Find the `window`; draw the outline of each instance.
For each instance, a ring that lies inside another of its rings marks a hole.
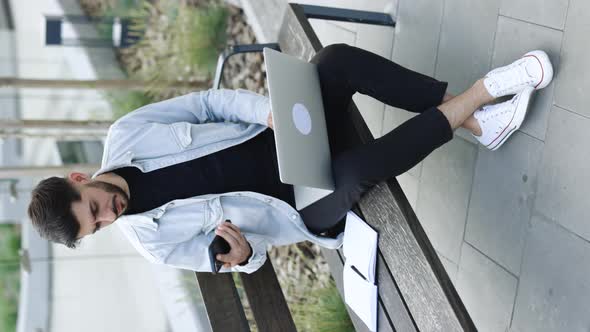
[[[101,141],[59,141],[57,144],[59,153],[62,160],[63,164],[100,164],[102,159],[103,145]]]
[[[11,9],[10,5],[9,0],[0,0],[0,31],[1,29],[8,30],[14,30],[14,25],[12,17]]]

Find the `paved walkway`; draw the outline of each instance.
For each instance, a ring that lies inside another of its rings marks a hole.
[[[506,64],[532,49],[543,49],[551,56],[556,74],[553,83],[537,94],[523,126],[499,151],[491,152],[480,146],[463,130],[457,131],[454,139],[407,173],[398,177],[464,302],[480,331],[587,331],[590,327],[590,210],[587,206],[590,183],[589,167],[590,157],[590,65],[587,54],[590,50],[590,2],[586,0],[366,0],[313,0],[300,2],[396,13],[398,22],[396,29],[318,21],[312,22],[323,44],[344,42],[370,50],[410,68],[449,82],[449,92],[459,93],[492,68]],[[357,95],[355,100],[375,136],[380,136],[411,117],[411,113],[384,105],[369,97]]]

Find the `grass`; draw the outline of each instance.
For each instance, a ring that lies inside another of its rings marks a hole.
[[[300,295],[298,300],[287,301],[295,324],[298,331],[317,332],[354,332],[355,328],[349,317],[346,307],[339,293],[333,280],[331,279],[327,286],[319,289],[308,289],[305,293]],[[237,273],[233,273],[233,277],[236,288],[241,299],[250,327],[253,332],[257,331],[252,312],[249,306],[243,287],[241,280]]]
[[[122,91],[105,93],[105,98],[111,103],[114,113],[112,118],[117,119],[127,113],[144,105],[190,92],[191,88],[164,89],[166,82],[175,81],[189,82],[202,81],[210,82],[214,74],[217,58],[226,45],[226,22],[229,14],[227,9],[222,6],[222,2],[208,1],[199,7],[182,4],[175,0],[160,0],[156,1],[140,0],[120,0],[116,1],[104,1],[101,12],[92,14],[101,17],[125,17],[131,19],[131,32],[141,39],[130,47],[118,50],[118,57],[126,75],[133,79],[146,81],[145,91]],[[110,38],[112,31],[111,25],[97,24],[98,33],[104,38]]]
[[[0,331],[11,332],[15,331],[18,312],[18,300],[20,288],[20,267],[19,250],[21,246],[20,237],[20,228],[14,225],[4,224],[0,226]]]
[[[108,92],[104,94],[105,97],[111,106],[113,111],[113,120],[115,120],[134,110],[151,103],[155,101],[149,96],[142,92],[136,91],[117,91],[115,92]]]

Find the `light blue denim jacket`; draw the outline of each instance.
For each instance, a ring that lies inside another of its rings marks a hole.
[[[229,219],[240,228],[254,251],[247,265],[227,269],[223,267],[222,272],[235,271],[253,273],[266,261],[266,250],[269,245],[284,245],[308,240],[328,248],[338,248],[342,242],[342,234],[335,239],[317,236],[308,231],[297,211],[284,201],[254,192],[228,192],[230,193],[205,195],[171,201],[158,208],[139,214],[122,216],[115,222],[139,253],[152,262],[197,271],[211,271],[207,248],[214,236],[214,230],[224,219]],[[106,140],[101,168],[93,177],[122,167],[133,166],[147,172],[201,157],[244,142],[265,130],[270,107],[268,98],[246,90],[222,90],[197,92],[145,106],[128,114],[117,121],[110,127]]]

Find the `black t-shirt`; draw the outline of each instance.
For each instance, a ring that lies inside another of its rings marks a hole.
[[[268,129],[245,142],[203,157],[181,163],[145,173],[135,167],[124,167],[112,171],[125,179],[129,186],[130,192],[130,202],[125,214],[134,214],[144,212],[158,207],[175,199],[187,198],[200,195],[240,191],[252,191],[268,195],[285,201],[293,206],[293,189],[291,185],[280,183],[273,131]]]

